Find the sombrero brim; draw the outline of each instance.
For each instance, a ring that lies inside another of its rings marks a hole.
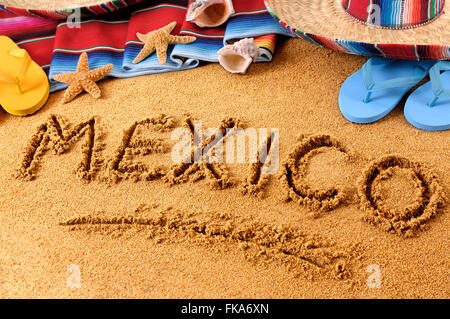
[[[127,7],[130,5],[143,1],[144,0],[77,0],[55,1],[17,0],[0,0],[0,11],[2,10],[23,15],[36,16],[53,19],[65,19],[69,16],[74,13],[74,9],[78,9],[81,18],[96,15],[108,13]]]
[[[342,7],[341,0],[264,0],[271,15],[290,31],[297,36],[316,44],[341,52],[369,56],[380,56],[388,58],[394,58],[416,60],[445,60],[450,59],[450,14],[443,12],[438,18],[427,24],[415,28],[398,30],[380,28],[369,26],[358,21],[346,13]]]

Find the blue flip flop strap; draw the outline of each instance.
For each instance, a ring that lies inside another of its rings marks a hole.
[[[363,80],[365,85],[368,92],[364,102],[367,103],[370,99],[371,93],[374,91],[386,89],[391,88],[396,88],[411,87],[415,85],[422,80],[425,76],[426,70],[419,65],[415,66],[414,72],[416,75],[408,77],[402,77],[380,82],[375,82],[373,77],[372,66],[374,64],[385,64],[394,62],[395,60],[384,59],[380,58],[371,58],[364,64],[362,68],[363,74]]]
[[[450,97],[450,89],[445,89],[443,88],[443,84],[441,78],[441,71],[450,71],[450,62],[442,61],[440,61],[431,68],[429,72],[431,81],[432,89],[435,96],[435,98],[430,102],[429,106],[432,107],[436,104],[437,100],[442,97]]]

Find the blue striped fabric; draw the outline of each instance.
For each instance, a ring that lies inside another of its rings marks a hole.
[[[160,65],[155,53],[138,64],[131,63],[142,48],[141,44],[131,40],[122,48],[110,48],[103,49],[99,47],[83,50],[88,52],[89,63],[91,68],[97,68],[110,63],[115,65],[109,75],[113,77],[124,78],[157,73],[185,70],[197,67],[201,61],[218,62],[218,52],[229,40],[272,34],[292,35],[266,12],[260,14],[238,15],[230,19],[227,24],[223,35],[216,37],[198,37],[194,43],[169,46],[167,64]],[[49,73],[50,80],[55,75],[76,70],[79,54],[62,50],[54,50]],[[66,88],[65,84],[51,80],[51,92]],[[273,53],[266,49],[263,55],[257,60],[268,62],[272,60]],[[108,25],[105,21],[105,33],[108,29]]]
[[[218,39],[203,38],[199,38],[193,43],[186,45],[176,45],[173,54],[176,56],[182,56],[210,62],[218,62],[218,56],[217,51],[232,40],[240,39],[248,37],[254,37],[269,34],[278,34],[291,37],[293,35],[289,32],[273,19],[269,13],[261,13],[263,14],[251,15],[242,15],[231,18],[227,24],[225,33],[222,38]],[[270,62],[272,59],[272,54],[269,51],[258,58],[258,61],[265,62]]]
[[[217,51],[223,47],[223,38],[216,39],[204,38],[198,38],[194,43],[186,45],[175,45],[174,49],[172,52],[171,58],[178,58],[183,57],[199,61],[200,60],[210,62],[218,62],[218,56]]]
[[[289,32],[282,26],[278,23],[273,23],[274,19],[268,12],[260,14],[254,15],[239,15],[233,18],[228,22],[224,39],[224,44],[228,43],[231,40],[235,39],[239,39],[247,37],[252,37],[269,34],[280,34],[288,36],[292,36],[293,35]]]

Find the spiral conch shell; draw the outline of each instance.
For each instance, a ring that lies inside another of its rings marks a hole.
[[[245,74],[250,66],[261,54],[260,48],[256,46],[253,38],[245,38],[231,45],[227,45],[218,51],[219,57],[219,63],[228,71],[232,73],[236,73]]]
[[[216,27],[221,25],[227,21],[234,12],[233,5],[231,0],[197,0],[191,4],[188,10],[186,17],[186,21],[192,22],[201,27]]]

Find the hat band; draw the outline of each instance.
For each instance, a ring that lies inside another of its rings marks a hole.
[[[351,16],[357,20],[368,25],[378,27],[393,29],[403,29],[417,27],[430,22],[438,17],[443,11],[445,0],[342,0],[342,5],[345,11]]]

